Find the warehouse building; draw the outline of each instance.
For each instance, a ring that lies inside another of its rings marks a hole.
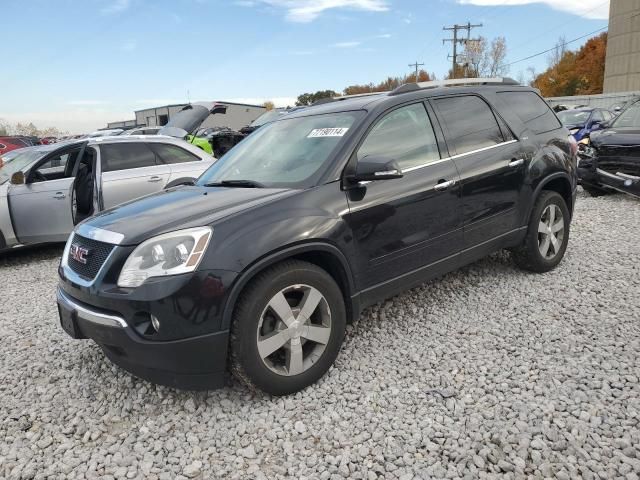
[[[634,91],[640,90],[640,0],[611,0],[607,50],[605,66],[604,93],[610,93]]]
[[[214,103],[227,106],[227,111],[225,115],[218,114],[209,116],[202,125],[202,127],[208,127],[225,126],[237,130],[249,124],[267,110],[264,106],[220,101],[215,102],[195,102],[210,105]],[[174,104],[140,110],[135,112],[135,124],[143,126],[162,126],[168,123],[172,116],[188,104]]]

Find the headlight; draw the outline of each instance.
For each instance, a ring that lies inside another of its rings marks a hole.
[[[175,275],[194,271],[198,266],[205,252],[213,233],[212,227],[198,227],[169,233],[157,236],[142,243],[130,254],[119,276],[117,283],[119,287],[137,287],[143,284],[148,278]]]

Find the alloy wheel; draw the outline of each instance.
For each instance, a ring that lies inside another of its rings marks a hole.
[[[257,329],[257,344],[259,356],[268,368],[279,375],[290,376],[301,374],[313,366],[321,357],[329,341],[331,334],[331,312],[327,301],[319,290],[307,285],[292,285],[281,290],[272,297],[263,311]]]
[[[540,253],[545,260],[551,260],[559,254],[563,243],[565,232],[564,218],[561,209],[555,204],[550,204],[544,209],[539,223],[538,232],[538,245]]]

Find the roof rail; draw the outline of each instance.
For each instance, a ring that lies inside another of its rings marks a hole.
[[[385,91],[381,92],[371,92],[359,94],[355,94],[335,97],[330,97],[319,99],[310,106],[315,106],[333,102],[338,101],[342,101],[353,98],[363,97],[376,95],[383,94],[389,94],[389,91]]]
[[[493,78],[467,78],[459,79],[439,80],[416,83],[408,83],[400,86],[393,90],[389,95],[396,95],[424,89],[452,86],[477,85],[521,85],[515,80],[508,77],[497,77]]]

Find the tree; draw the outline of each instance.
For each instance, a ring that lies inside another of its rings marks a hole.
[[[338,96],[336,92],[332,90],[326,90],[322,91],[318,91],[314,93],[306,93],[299,95],[296,102],[296,106],[309,106],[322,99],[328,98],[332,98]]]
[[[346,95],[352,95],[377,92],[390,91],[406,83],[416,83],[416,73],[399,77],[391,77],[391,76],[377,84],[372,83],[363,85],[359,84],[349,86],[344,89],[343,94]],[[419,70],[418,75],[417,82],[423,82],[430,81],[433,77],[424,70]]]
[[[267,111],[273,110],[275,108],[275,104],[271,101],[265,101],[263,104]]]
[[[607,32],[590,39],[576,52],[567,50],[563,38],[559,41],[555,50],[549,58],[549,68],[541,74],[536,76],[532,84],[541,91],[542,95],[548,97],[581,95],[603,93],[604,67],[606,52]]]
[[[448,78],[466,78],[489,77],[498,77],[508,74],[508,66],[506,66],[505,61],[507,50],[506,40],[503,36],[493,39],[490,44],[485,37],[478,38],[480,39],[467,41],[461,58],[465,61],[456,70],[455,74],[450,71]]]

